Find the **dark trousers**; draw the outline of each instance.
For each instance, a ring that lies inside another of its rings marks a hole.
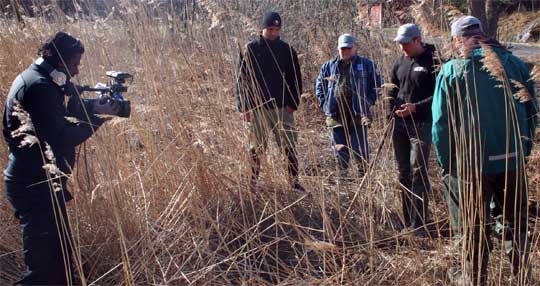
[[[468,252],[467,257],[471,264],[473,284],[484,285],[487,280],[487,269],[489,254],[492,244],[491,240],[493,220],[497,220],[498,225],[504,225],[501,234],[505,251],[511,263],[513,274],[518,275],[521,269],[528,264],[528,260],[530,243],[527,238],[527,214],[528,210],[526,178],[525,172],[521,168],[521,171],[509,171],[508,173],[488,174],[481,175],[481,181],[472,179],[458,179],[455,174],[448,174],[443,179],[452,227],[457,237],[464,238],[465,248]],[[522,270],[523,276],[517,278],[526,279],[527,274]]]
[[[332,145],[337,162],[340,170],[348,170],[350,158],[352,156],[360,163],[360,167],[363,168],[363,164],[369,161],[368,142],[368,128],[359,124],[350,124],[353,125],[348,128],[342,126],[330,128],[331,132]]]
[[[423,225],[427,222],[429,217],[428,208],[428,192],[430,189],[430,184],[427,171],[431,145],[431,123],[406,123],[401,120],[396,120],[393,135],[394,152],[398,168],[400,187],[402,191],[402,204],[405,226],[417,228]]]
[[[20,221],[23,240],[23,255],[26,268],[21,279],[14,285],[60,285],[75,284],[79,282],[73,280],[73,267],[71,258],[72,250],[72,243],[69,225],[68,223],[63,191],[53,192],[49,190],[48,184],[41,184],[34,186],[29,186],[5,180],[6,195],[13,207],[16,216]]]

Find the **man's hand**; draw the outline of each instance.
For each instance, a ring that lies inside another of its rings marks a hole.
[[[99,103],[99,100],[95,100],[93,105],[93,109],[94,113],[98,114],[111,115],[117,115],[119,111],[119,105],[114,101],[107,101],[106,103],[102,104]]]
[[[405,118],[409,117],[412,113],[416,112],[416,106],[413,104],[409,103],[405,103],[400,106],[400,109],[396,110],[395,113],[398,117]]]
[[[293,113],[296,111],[295,109],[289,106],[285,106],[285,109],[287,112],[292,114]]]
[[[252,116],[251,117],[251,112],[250,111],[242,113],[242,120],[246,122],[251,122]]]
[[[361,117],[361,125],[369,128],[371,127],[371,119],[365,115]]]

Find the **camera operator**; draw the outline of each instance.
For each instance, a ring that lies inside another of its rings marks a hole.
[[[94,115],[103,114],[116,115],[118,107],[113,103],[100,104],[98,100],[81,101],[69,80],[79,73],[78,67],[84,52],[84,45],[79,40],[64,32],[58,32],[43,44],[38,53],[40,57],[15,79],[9,92],[3,116],[3,134],[9,149],[9,158],[7,167],[4,172],[5,190],[6,195],[13,207],[16,218],[20,220],[23,238],[24,258],[26,270],[16,285],[53,285],[79,284],[75,280],[72,256],[73,244],[68,223],[65,203],[73,198],[66,188],[66,181],[74,166],[76,154],[75,148],[89,138],[105,120]],[[65,96],[70,96],[67,108],[65,104]]]

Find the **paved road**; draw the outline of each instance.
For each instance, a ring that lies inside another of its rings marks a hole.
[[[533,57],[540,57],[540,45],[538,44],[533,44],[513,43],[503,43],[508,46],[509,46],[510,51],[511,51],[517,56],[525,59]]]

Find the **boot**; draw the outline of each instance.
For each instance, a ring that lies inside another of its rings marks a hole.
[[[286,152],[288,163],[287,167],[289,176],[289,180],[292,190],[298,192],[305,192],[305,188],[300,184],[298,177],[299,170],[298,165],[298,161],[295,152],[293,148],[288,148],[287,147]]]

